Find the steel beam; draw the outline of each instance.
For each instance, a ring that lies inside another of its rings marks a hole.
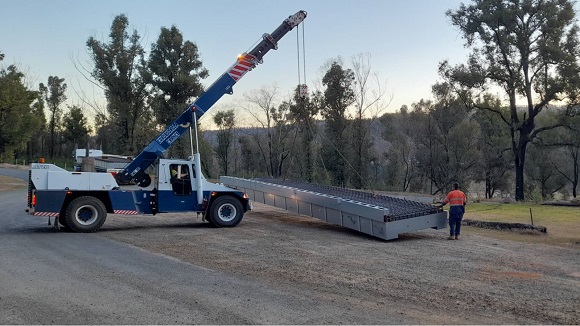
[[[230,187],[245,191],[251,200],[316,218],[326,222],[339,225],[386,240],[397,239],[400,233],[410,232],[430,228],[440,229],[447,226],[447,212],[428,204],[355,190],[342,188],[305,183],[268,179],[246,179],[222,176],[220,182]]]

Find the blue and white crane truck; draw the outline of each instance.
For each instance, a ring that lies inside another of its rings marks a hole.
[[[29,171],[28,204],[26,211],[30,214],[49,218],[54,217],[56,227],[63,225],[77,232],[96,232],[105,222],[107,213],[131,215],[138,214],[153,214],[169,212],[195,212],[202,215],[205,220],[218,227],[233,227],[240,223],[245,212],[252,208],[246,193],[207,181],[201,171],[200,153],[197,149],[190,160],[162,159],[162,155],[180,136],[189,131],[193,149],[193,132],[197,143],[197,120],[225,94],[232,94],[234,85],[249,71],[261,63],[264,55],[269,51],[277,48],[278,41],[306,18],[306,11],[300,11],[285,20],[272,34],[264,34],[260,43],[251,50],[238,56],[236,62],[159,135],[152,140],[148,146],[115,176],[109,173],[85,172],[69,172],[52,164],[32,163]],[[147,168],[157,163],[157,177],[151,190],[152,179],[146,172]],[[133,183],[140,187],[120,188],[119,184]]]

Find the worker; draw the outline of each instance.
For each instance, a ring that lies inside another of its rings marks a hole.
[[[182,165],[181,169],[182,173],[180,173],[179,174],[177,165],[171,165],[170,171],[171,175],[172,178],[177,179],[188,179],[189,177],[188,169],[187,165]]]
[[[453,185],[453,190],[448,193],[443,202],[443,206],[449,203],[450,207],[449,214],[449,219],[450,233],[449,240],[459,240],[462,219],[465,212],[466,201],[466,197],[465,193],[459,190],[459,185],[456,181]]]

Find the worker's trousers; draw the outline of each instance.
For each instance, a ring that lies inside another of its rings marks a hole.
[[[450,235],[451,236],[460,235],[461,224],[463,215],[457,215],[453,214],[452,216],[450,213],[449,217]]]
[[[450,236],[453,236],[460,235],[461,224],[463,215],[465,211],[465,209],[463,205],[454,205],[450,207],[449,216]]]

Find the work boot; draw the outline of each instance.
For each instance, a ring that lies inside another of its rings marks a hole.
[[[455,235],[454,239],[457,240],[459,240],[459,235]]]
[[[448,239],[448,240],[452,240],[455,238],[453,236],[449,236]]]

